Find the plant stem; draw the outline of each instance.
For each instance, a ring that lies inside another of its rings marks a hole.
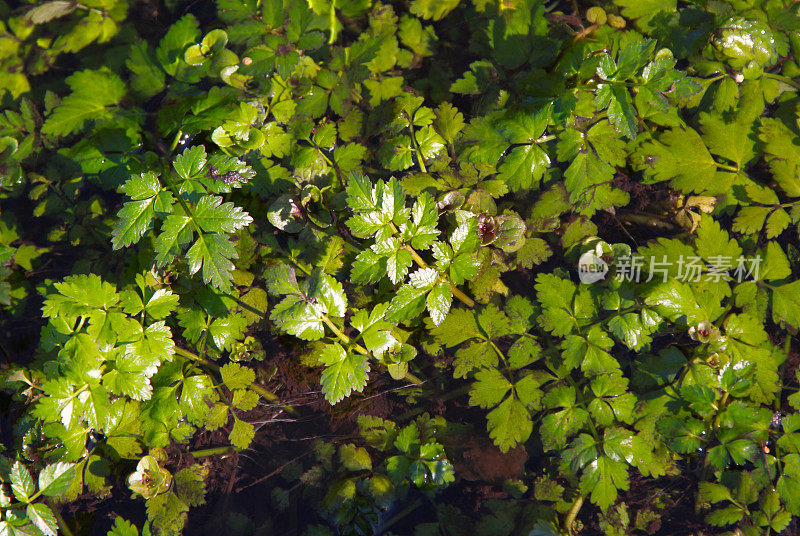
[[[422,268],[427,268],[428,266],[425,260],[409,245],[405,245],[404,248],[411,253],[413,260]]]
[[[336,336],[344,345],[351,345],[351,348],[360,354],[370,358],[370,352],[365,348],[357,343],[351,343],[351,338],[347,335],[333,323],[327,315],[321,314],[321,318],[325,324]],[[424,382],[418,377],[409,371],[404,376],[411,382],[418,385]],[[294,265],[306,273],[306,275],[311,275],[302,266],[290,257],[289,259]],[[415,256],[424,264],[425,262],[413,249],[409,247],[413,257]],[[399,233],[399,232],[392,222],[390,224],[394,232]]]
[[[721,74],[714,77],[702,80],[705,82],[709,85],[716,81],[727,77],[729,75],[725,74]]]
[[[73,536],[73,533],[57,508],[53,506],[50,501],[46,501],[47,507],[48,505],[55,517],[60,530],[63,534],[63,536]]]
[[[184,357],[202,364],[218,372],[220,369],[219,365],[197,355],[191,352],[177,346],[175,348],[175,353]]]
[[[413,146],[415,151],[420,169],[422,173],[427,173],[426,167],[423,158],[421,151],[417,142],[413,125],[409,125],[410,137]]]
[[[338,328],[327,316],[323,314],[322,317],[323,322],[327,325],[342,342],[347,345],[351,345],[351,339]],[[352,343],[351,347],[357,352],[362,355],[369,357],[370,353],[366,348],[356,343]],[[415,375],[409,371],[404,375],[408,380],[415,384],[420,384],[424,382]]]
[[[360,354],[369,357],[371,356],[370,352],[362,346],[356,343],[351,343],[351,338],[347,335],[333,323],[327,315],[321,313],[321,317],[323,321],[343,344],[347,345],[351,345],[351,348]],[[415,384],[420,384],[424,382],[421,379],[409,371],[405,376],[408,380]],[[293,263],[296,266],[302,270],[302,268],[294,259],[290,259]],[[393,230],[397,231],[397,230],[392,223]],[[311,275],[307,272],[308,275]]]
[[[721,418],[724,408],[726,407],[729,396],[729,392],[726,391],[723,395],[720,404],[718,411],[714,418],[713,424],[713,428],[718,428],[721,422]]]
[[[595,23],[587,27],[583,30],[574,36],[573,41],[572,39],[572,44],[574,44],[578,41],[584,37],[588,36],[590,34],[599,27],[599,24]]]
[[[194,227],[198,236],[198,241],[203,241],[204,245],[205,243],[204,233],[201,226],[197,221],[191,209],[171,180],[168,179],[166,173],[164,176],[164,180],[168,189],[171,190],[181,207],[184,211]]]
[[[249,388],[258,394],[263,398],[270,401],[277,401],[278,397],[273,393],[265,388],[257,384],[254,383],[249,386]],[[294,409],[290,406],[284,406],[285,409],[291,413],[296,413]]]
[[[644,306],[637,304],[615,312],[607,317],[602,318],[590,323],[584,327],[584,331],[598,324],[602,323],[607,322],[612,319],[632,312],[638,312],[639,310],[644,308]]]
[[[320,314],[323,321],[334,333],[344,344],[350,344],[351,341],[349,337],[343,332],[324,314]],[[364,354],[368,354],[367,350],[362,347],[356,343],[353,344],[354,349],[360,353]]]
[[[337,20],[335,12],[336,4],[336,0],[332,0],[330,8],[329,19],[329,23],[330,35],[329,39],[328,44],[331,45],[335,42],[336,38],[336,33],[335,29],[338,21]]]
[[[784,342],[784,352],[786,356],[778,368],[779,381],[777,391],[775,395],[774,404],[773,406],[775,411],[781,410],[782,394],[784,379],[784,365],[788,358],[788,354],[791,348],[791,334],[787,333],[786,339]]]
[[[590,428],[591,434],[596,441],[599,442],[601,441],[601,437],[592,419],[589,419],[587,422]],[[574,389],[576,393],[580,393],[580,389],[578,384],[575,380],[571,375],[567,375],[566,378],[570,385]],[[589,412],[588,407],[584,400],[581,400],[581,404],[587,412]]]
[[[503,363],[506,363],[506,357],[504,354],[491,339],[488,342]]]
[[[416,385],[419,385],[423,383],[423,380],[422,380],[418,377],[409,371],[407,371],[403,379],[407,379],[412,383]]]
[[[223,446],[219,447],[215,447],[197,450],[195,451],[189,451],[189,453],[196,458],[212,456],[217,455],[224,454],[228,453],[232,451],[232,447],[228,446]]]
[[[471,298],[457,288],[453,283],[448,280],[448,284],[450,285],[452,293],[457,298],[468,307],[470,308],[474,307],[475,303]]]
[[[788,77],[778,74],[765,72],[763,75],[764,77],[773,79],[793,87],[800,90],[800,83]]]
[[[729,171],[735,173],[737,173],[741,170],[737,167],[728,165],[720,163],[715,163],[718,169]]]
[[[564,523],[564,527],[570,534],[574,533],[572,526],[581,508],[584,501],[584,497],[585,496],[581,495],[576,498],[571,507],[565,519]]]
[[[449,279],[445,278],[451,289],[453,295],[468,307],[470,308],[474,307],[475,303],[471,298],[456,287]],[[414,261],[422,268],[426,268],[429,266],[424,259],[409,245],[404,245],[403,248],[410,252]],[[391,226],[394,232],[399,233],[399,232],[392,222]]]
[[[230,299],[236,302],[238,306],[262,318],[266,316],[266,312],[260,310],[244,302],[238,297],[234,296],[232,293],[228,292],[223,294]]]
[[[618,215],[620,219],[634,223],[671,230],[676,227],[673,223],[664,221],[653,215],[646,214],[622,213]]]
[[[315,142],[309,139],[309,142],[317,151],[323,158],[328,166],[332,168],[337,171],[338,176],[338,171],[337,167],[324,152]]]
[[[382,525],[382,534],[393,525],[409,514],[415,510],[420,506],[422,502],[420,499],[417,499]]]
[[[175,136],[171,145],[169,151],[170,154],[174,152],[180,140],[183,135],[183,133],[181,129],[179,129]]]
[[[176,346],[175,349],[175,353],[193,361],[197,362],[219,373],[221,367],[215,363],[214,363],[187,350]],[[279,400],[278,396],[258,384],[253,383],[248,387],[259,395],[267,401],[274,402]],[[289,406],[283,406],[289,411],[293,413],[296,411]]]

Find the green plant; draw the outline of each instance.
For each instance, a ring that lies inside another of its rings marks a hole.
[[[20,460],[10,464],[7,458],[2,458],[2,483],[10,485],[11,495],[7,490],[3,490],[2,498],[4,513],[0,526],[7,533],[40,533],[51,536],[57,535],[57,518],[52,508],[44,502],[35,502],[39,498],[59,496],[66,491],[75,475],[75,464],[60,462],[45,466],[38,475],[38,484],[34,481],[28,468]]]
[[[4,354],[2,410],[14,423],[0,479],[7,484],[0,522],[7,534],[70,534],[83,519],[61,519],[59,506],[90,494],[118,502],[112,491],[125,481],[148,515],[140,534],[169,535],[193,530],[190,508],[202,509],[207,497],[231,496],[236,478],[265,487],[275,514],[252,520],[222,504],[233,535],[288,526],[292,503],[309,512],[297,534],[371,534],[377,532],[490,535],[633,534],[666,528],[675,512],[693,512],[707,533],[772,534],[786,530],[800,515],[800,396],[794,335],[800,330],[797,227],[800,220],[800,4],[783,0],[431,1],[219,0],[212,4],[44,1],[13,8],[0,0],[0,350]],[[310,422],[294,458],[270,438],[292,438]],[[140,529],[118,516],[108,535],[139,536]],[[637,509],[649,489],[659,489],[665,500]],[[216,480],[227,459],[237,466],[223,487]],[[671,496],[676,482],[693,493]],[[185,464],[188,455],[214,462]]]

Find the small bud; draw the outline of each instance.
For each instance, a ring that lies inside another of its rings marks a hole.
[[[253,60],[249,57],[244,57],[242,60],[242,64],[246,66],[248,66],[252,64]]]
[[[695,326],[690,327],[688,333],[691,339],[702,343],[706,343],[710,341],[718,340],[720,337],[720,330],[708,322],[701,322]]]
[[[605,10],[600,7],[592,7],[587,10],[586,14],[586,18],[589,23],[601,25],[605,24],[607,20],[607,16]]]
[[[744,75],[741,73],[736,73],[733,78],[734,80],[737,84],[741,84],[745,79]]]
[[[608,17],[608,24],[616,29],[622,29],[626,27],[626,23],[625,19],[617,15],[611,14]]]

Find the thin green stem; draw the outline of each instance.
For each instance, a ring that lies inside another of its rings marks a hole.
[[[600,443],[601,437],[592,419],[588,419],[587,422],[589,426],[592,435],[594,439]],[[580,394],[580,389],[577,383],[571,375],[567,375],[566,378],[570,384],[570,386],[574,388],[576,394]],[[588,412],[588,405],[582,400],[581,402],[584,407]]]
[[[791,335],[787,332],[786,338],[783,349],[785,356],[783,361],[778,368],[778,373],[779,379],[778,386],[774,401],[774,410],[776,411],[780,410],[782,399],[782,395],[784,379],[784,365],[786,362],[791,346]]]
[[[671,230],[676,228],[675,224],[661,220],[658,216],[647,214],[621,213],[618,217],[622,220],[628,221],[632,223],[650,226],[651,227],[661,228]]]
[[[565,518],[564,527],[570,534],[575,534],[572,527],[577,516],[581,508],[584,501],[584,495],[579,495],[575,500],[572,505]]]
[[[507,363],[505,354],[497,347],[493,340],[489,340],[488,342],[503,363]]]
[[[454,296],[470,308],[474,307],[474,301],[468,296],[460,290],[451,282],[445,276],[445,280],[449,285]],[[422,268],[427,268],[428,264],[424,260],[411,246],[405,244],[404,248],[410,252],[414,261]]]
[[[423,383],[424,382],[420,378],[409,371],[408,370],[404,376],[404,379],[408,379],[412,384],[419,385]]]
[[[47,505],[49,506],[55,517],[60,530],[63,536],[73,536],[73,533],[59,511],[50,501],[46,501]]]
[[[207,341],[210,330],[206,330],[203,334],[201,339],[200,344],[198,355],[200,358],[204,358],[207,344]],[[210,315],[207,315],[206,323],[209,325],[211,324],[211,320]]]
[[[450,281],[445,276],[445,280],[449,284],[451,291],[456,298],[470,308],[474,307],[475,303],[470,297],[460,290]],[[427,268],[428,265],[424,259],[409,245],[405,245],[404,248],[411,253],[413,260],[422,268]],[[399,231],[393,223],[390,223],[391,227],[395,233],[399,234]]]
[[[174,152],[180,140],[183,135],[183,133],[181,129],[179,129],[175,136],[171,145],[169,151],[170,154]]]
[[[333,44],[336,39],[336,33],[335,29],[338,21],[337,20],[335,12],[336,4],[336,0],[332,0],[330,8],[329,19],[329,23],[330,35],[329,39],[328,44]]]
[[[338,339],[346,345],[350,345],[350,347],[358,353],[367,357],[371,356],[370,352],[362,346],[356,343],[352,342],[352,339],[339,329],[326,315],[322,314],[321,317],[326,326],[328,326]],[[404,375],[408,380],[415,384],[420,384],[424,382],[421,379],[409,371]]]
[[[259,310],[251,305],[246,303],[239,298],[228,292],[229,293],[223,293],[226,297],[236,302],[239,307],[261,317],[266,317],[266,312]]]
[[[278,397],[273,393],[265,388],[257,384],[254,383],[249,386],[249,388],[258,394],[263,398],[270,401],[277,401]],[[286,405],[285,409],[291,413],[296,413],[293,407]]]
[[[191,222],[198,234],[198,240],[204,240],[203,236],[204,236],[201,226],[197,222],[195,217],[191,209],[174,184],[164,174],[164,182],[166,183],[166,187],[171,191],[186,214],[189,218]]]
[[[411,253],[413,260],[422,268],[426,268],[429,266],[424,259],[409,245],[405,245],[404,248]],[[392,228],[399,233],[393,223]]]
[[[216,371],[220,371],[220,366],[213,362],[197,355],[191,352],[180,347],[176,346],[175,349],[175,353],[181,356],[191,360],[199,363]]]
[[[643,305],[637,305],[639,304],[617,311],[610,315],[592,322],[583,327],[584,331],[598,324],[604,323],[612,319],[629,313],[638,311],[644,307]],[[577,325],[577,319],[573,318]]]
[[[384,523],[382,527],[384,532],[385,531],[411,513],[419,507],[422,503],[421,499],[417,499],[401,511]]]
[[[791,86],[796,89],[800,90],[800,82],[786,76],[778,74],[765,72],[763,75],[764,77],[776,80],[785,84]]]
[[[412,124],[409,125],[410,137],[415,153],[416,154],[419,166],[422,173],[428,173],[426,168],[421,150],[418,143],[416,139],[415,132]]]
[[[737,166],[732,166],[720,163],[715,163],[718,169],[729,171],[734,173],[738,173],[740,170]]]
[[[323,321],[328,327],[345,345],[350,345],[351,339],[332,322],[325,314],[320,314]],[[357,344],[353,344],[353,348],[360,353],[367,356],[369,352],[364,348]]]
[[[328,165],[336,171],[338,176],[338,171],[337,167],[334,163],[324,152],[312,139],[308,139],[308,141],[317,151],[323,158]]]
[[[221,367],[209,360],[182,348],[175,346],[175,353],[183,357],[199,363],[219,373]],[[253,383],[248,387],[267,401],[274,402],[279,400],[278,396],[260,385]],[[284,406],[288,410],[294,413],[294,409],[289,406]]]
[[[335,325],[327,315],[321,313],[321,318],[323,322],[336,336],[343,344],[348,345],[358,353],[367,357],[371,357],[371,353],[364,347],[356,343],[352,343],[351,338]],[[424,382],[419,378],[409,371],[405,376],[408,380],[415,384],[420,384]],[[306,273],[306,275],[310,275],[310,273],[303,269],[295,260],[290,258],[290,259],[294,265]]]
[[[722,413],[726,406],[729,398],[729,392],[726,391],[723,395],[717,413],[714,418],[713,423],[713,428],[717,428],[720,426],[721,422]]]
[[[304,267],[300,264],[294,259],[290,258],[290,259],[297,268],[303,272],[306,276],[310,276],[311,275],[311,271]]]
[[[197,450],[195,451],[189,451],[189,453],[196,458],[203,457],[213,456],[222,454],[226,454],[232,452],[232,446],[222,446],[220,447],[215,447]]]
[[[471,298],[457,288],[453,283],[448,280],[448,284],[450,285],[453,295],[468,307],[470,308],[474,307],[475,303]]]

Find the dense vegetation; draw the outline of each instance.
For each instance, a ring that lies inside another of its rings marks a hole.
[[[97,0],[52,0],[19,6],[0,0],[0,329],[3,455],[0,459],[0,535],[140,535],[226,534],[511,536],[677,534],[794,535],[800,526],[800,400],[795,334],[800,325],[800,3],[792,0],[220,0],[212,2]]]

